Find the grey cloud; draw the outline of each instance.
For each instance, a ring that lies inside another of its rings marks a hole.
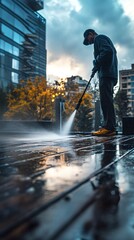
[[[84,0],[79,0],[83,6],[83,8],[81,12],[82,15],[86,13],[88,25],[92,27],[92,23],[94,19],[98,19],[99,21],[99,29],[96,30],[100,33],[104,32],[106,34],[110,35],[117,43],[124,44],[124,45],[128,43],[128,40],[132,45],[133,41],[132,36],[130,30],[130,21],[129,17],[125,16],[122,8],[119,4],[117,0],[103,0],[100,4],[100,0],[92,0],[88,1]],[[88,15],[92,16],[92,20],[91,21],[89,20],[88,22]],[[127,32],[126,33],[126,34],[123,33]]]
[[[95,29],[98,33],[102,33],[110,36],[114,43],[124,46],[128,49],[128,59],[132,57],[134,45],[133,37],[131,31],[131,22],[129,17],[125,16],[122,8],[119,4],[117,0],[102,0],[104,1],[96,0],[79,0],[81,5],[81,9],[78,13],[73,9],[70,10],[70,6],[68,1],[63,1],[61,6],[61,1],[44,0],[44,5],[45,17],[49,16],[48,17],[47,24],[47,48],[53,53],[49,59],[49,63],[64,56],[70,56],[78,63],[85,64],[85,69],[89,69],[89,63],[91,66],[93,56],[92,51],[92,47],[86,47],[82,44],[83,40],[83,33],[85,29],[94,27],[94,21],[98,20],[99,24]]]

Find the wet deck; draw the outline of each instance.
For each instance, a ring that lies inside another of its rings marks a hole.
[[[39,132],[41,133],[9,136],[2,135],[0,141],[0,235],[0,239],[5,240],[97,240],[133,240],[134,238],[134,142],[134,135],[125,136],[119,135],[107,138],[97,137],[93,137],[89,135],[74,135],[66,137],[58,136],[51,133]]]

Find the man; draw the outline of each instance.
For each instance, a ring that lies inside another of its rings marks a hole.
[[[116,84],[117,84],[118,72],[118,63],[116,54],[116,50],[110,38],[104,35],[99,35],[92,29],[87,29],[84,33],[84,39],[83,44],[85,45],[89,45],[94,44],[94,58],[93,62],[94,68],[93,66],[91,77],[94,77],[95,73],[98,72],[99,83],[100,99],[103,116],[104,120],[104,124],[102,128],[97,131],[93,132],[92,135],[97,136],[108,136],[115,135],[116,133],[115,129],[116,125],[115,114],[113,100],[113,89]]]

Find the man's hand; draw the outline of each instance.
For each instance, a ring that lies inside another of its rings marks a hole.
[[[98,70],[98,66],[97,65],[96,60],[93,60],[93,66],[94,66],[92,70],[91,78],[93,78],[95,74]]]
[[[95,60],[93,60],[93,65],[94,67],[97,66],[97,61]]]
[[[91,77],[92,78],[93,78],[95,74],[97,71],[97,70],[93,68],[92,70]]]

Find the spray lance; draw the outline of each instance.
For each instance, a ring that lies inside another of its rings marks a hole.
[[[78,110],[82,101],[84,95],[90,83],[96,72],[96,69],[94,69],[93,68],[92,73],[88,82],[85,89],[84,89],[83,93],[78,102],[75,108],[75,110]]]

